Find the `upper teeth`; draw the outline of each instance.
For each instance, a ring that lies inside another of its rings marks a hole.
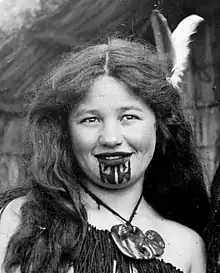
[[[120,158],[120,156],[105,156],[105,159],[116,159]]]

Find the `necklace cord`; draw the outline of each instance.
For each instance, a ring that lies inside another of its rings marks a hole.
[[[128,221],[124,218],[116,211],[114,210],[106,204],[93,193],[83,184],[82,187],[87,194],[97,203],[98,207],[101,205],[111,212],[113,214],[117,216],[125,222],[125,224],[117,224],[111,227],[111,232],[110,230],[111,237],[117,247],[122,253],[128,257],[136,259],[146,259],[148,260],[156,258],[163,255],[165,248],[165,243],[163,239],[157,232],[153,230],[149,230],[144,233],[140,228],[131,224],[134,217],[140,204],[142,197],[142,193],[140,196],[130,216]]]
[[[133,219],[136,214],[138,208],[142,198],[142,193],[140,196],[135,206],[129,219],[130,220],[127,220],[121,216],[118,212],[114,210],[106,204],[93,193],[84,185],[82,185],[82,186],[84,190],[97,204],[99,206],[101,205],[111,212],[113,214],[117,216],[125,222],[126,222],[127,225],[131,225],[131,223]]]

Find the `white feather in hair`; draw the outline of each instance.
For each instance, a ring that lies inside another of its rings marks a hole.
[[[203,18],[197,15],[190,15],[181,21],[177,27],[172,34],[172,42],[175,53],[174,56],[173,64],[172,75],[169,80],[172,84],[174,87],[178,88],[183,76],[184,72],[187,67],[188,59],[190,51],[190,47],[189,45],[191,41],[191,37],[196,31],[197,26],[204,20]]]
[[[159,56],[160,59],[164,61],[163,68],[165,71],[165,73],[172,74],[168,80],[175,88],[179,88],[181,82],[188,63],[190,51],[190,47],[191,37],[197,30],[198,25],[203,21],[203,18],[197,15],[191,15],[182,20],[172,34],[168,25],[166,18],[157,10],[153,10],[151,16],[151,22],[155,38],[156,45]],[[170,64],[172,68],[172,71],[170,71]]]

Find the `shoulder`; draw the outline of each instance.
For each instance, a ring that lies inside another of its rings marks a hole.
[[[190,242],[190,245],[193,241],[197,246],[198,243],[203,241],[199,234],[193,230],[183,225],[176,222],[171,221],[167,221],[167,232],[169,229],[169,231],[172,235],[175,239],[179,239],[183,245],[188,245]]]
[[[26,201],[27,197],[20,197],[15,199],[9,203],[0,211],[1,215],[0,222],[0,233],[2,233],[2,231],[5,231],[9,229],[15,229],[15,225],[16,226],[19,224],[20,220],[20,209],[24,202]]]
[[[170,245],[171,252],[173,256],[180,263],[182,263],[182,268],[188,268],[183,272],[189,272],[191,273],[198,272],[202,273],[205,272],[206,264],[206,254],[205,245],[203,240],[200,235],[193,230],[185,226],[175,222],[167,221],[166,236],[167,236],[168,248]]]
[[[0,267],[2,263],[5,255],[6,248],[11,237],[16,231],[20,223],[20,209],[23,204],[26,200],[26,197],[19,197],[10,202],[7,206],[0,211],[0,216],[1,214],[0,221],[0,243],[1,241],[0,248]]]
[[[0,236],[3,236],[10,237],[13,235],[20,223],[20,209],[23,204],[26,200],[28,198],[24,197],[19,197],[10,202],[7,206],[0,211],[0,216],[1,214],[0,221]]]
[[[200,235],[195,232],[195,231],[188,229],[188,237],[186,248],[189,249],[189,253],[191,254],[189,261],[190,259],[190,272],[192,273],[196,272],[205,273],[206,271],[206,249],[205,244],[203,240],[200,236]]]

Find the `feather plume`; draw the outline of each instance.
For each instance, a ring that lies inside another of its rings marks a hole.
[[[196,31],[199,24],[205,20],[201,17],[196,15],[190,15],[181,21],[177,27],[172,34],[172,41],[175,52],[173,63],[172,75],[169,80],[172,84],[174,87],[179,88],[179,84],[184,74],[184,72],[187,67],[188,59],[190,51],[190,45],[189,47],[191,37]]]
[[[160,60],[164,61],[163,66],[165,73],[168,73],[169,71],[170,64],[172,64],[172,60],[175,59],[173,45],[172,43],[171,32],[166,19],[158,10],[153,10],[150,18],[152,27],[154,34],[157,51],[159,55]]]

